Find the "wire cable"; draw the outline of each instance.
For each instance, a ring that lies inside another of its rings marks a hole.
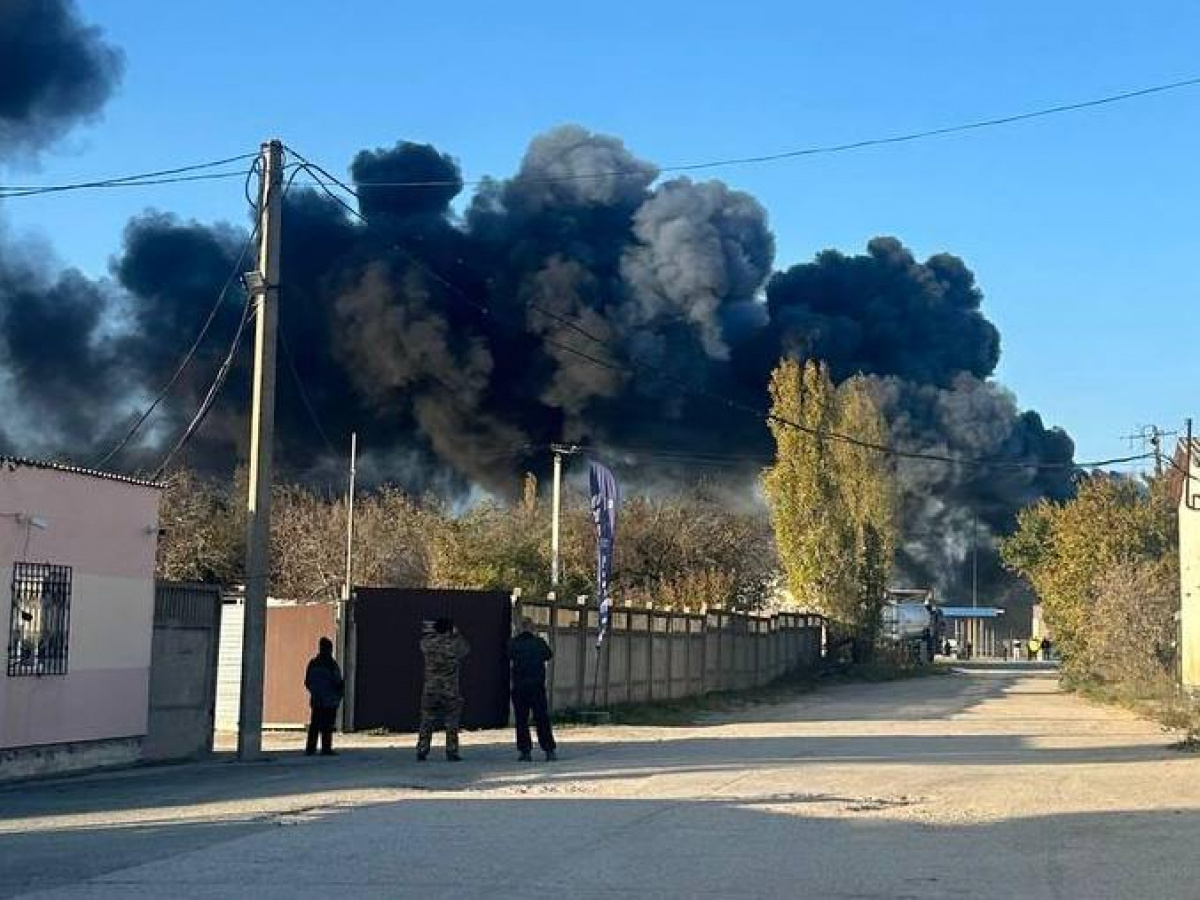
[[[252,295],[248,295],[241,319],[230,344],[229,349],[216,375],[200,405],[182,434],[164,457],[152,477],[153,481],[159,481],[175,457],[191,439],[206,419],[229,374],[248,323],[253,318],[254,301]]]
[[[284,329],[280,327],[278,333],[282,352],[298,391],[302,404],[331,456],[337,456],[338,452],[335,448],[316,411],[302,380],[293,355],[290,350],[285,334]]]
[[[254,318],[258,307],[253,294],[248,293],[241,320],[230,344],[229,349],[209,389],[183,433],[165,456],[155,472],[152,480],[159,480],[175,457],[198,431],[210,412],[231,370],[248,323]],[[283,186],[280,197],[285,197],[300,169],[295,168]],[[263,198],[263,204],[269,203],[271,186],[267,185],[266,194]]]
[[[200,330],[192,344],[168,380],[151,402],[141,413],[126,433],[106,454],[95,461],[93,468],[101,468],[107,464],[124,449],[170,392],[193,360],[223,305],[230,289],[243,270],[246,259],[257,240],[260,226],[257,214],[254,225]],[[256,212],[256,202],[248,195],[248,186],[253,175],[259,168],[261,160],[257,157],[246,173],[247,197],[252,212]]]
[[[255,152],[184,166],[136,174],[63,184],[39,185],[0,185],[0,199],[22,197],[89,189],[119,187],[134,187],[148,185],[238,177],[244,173],[240,168],[236,171],[198,175],[185,174],[218,167],[258,157]]]
[[[257,240],[258,230],[257,224],[245,243],[228,277],[224,283],[215,302],[194,341],[170,377],[153,400],[141,413],[121,440],[116,443],[106,454],[95,462],[93,468],[102,468],[124,449],[173,388],[195,357],[225,301],[229,291],[237,278],[243,271],[242,267],[251,248]]]
[[[819,429],[733,399],[682,380],[656,367],[634,359],[628,365],[602,359],[563,342],[543,336],[544,343],[580,358],[596,366],[629,376],[631,367],[655,376],[693,395],[707,398],[734,410],[748,414],[768,424],[774,423],[798,430],[817,438],[837,441],[895,458],[1005,470],[1049,470],[1074,471],[1142,460],[1155,455],[1148,453],[1084,462],[1049,463],[963,457],[920,451],[910,451],[826,429]],[[398,244],[394,246],[424,271],[453,293],[487,316],[494,318],[493,310],[432,269],[410,250]],[[531,302],[529,307],[562,323],[610,353],[615,352],[608,342],[594,335],[568,317]],[[310,161],[289,146],[287,150],[301,162],[300,169],[324,176],[352,196],[359,196],[355,190],[322,167]],[[369,224],[367,217],[332,191],[329,186],[318,178],[318,184],[326,194],[362,223]]]
[[[738,166],[764,164],[805,157],[831,155],[890,145],[900,144],[1003,126],[1125,102],[1150,96],[1200,86],[1200,75],[1171,82],[1157,84],[1076,102],[1060,104],[1015,114],[965,122],[951,125],[847,142],[809,146],[772,153],[715,159],[656,167],[658,174],[691,172]],[[627,177],[645,178],[647,173],[644,169],[618,169],[597,172],[539,176],[522,176],[522,182],[534,184],[592,180]],[[471,180],[438,180],[382,182],[356,182],[359,187],[396,188],[479,187],[494,180],[487,178]]]

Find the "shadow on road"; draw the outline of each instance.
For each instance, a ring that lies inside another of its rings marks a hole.
[[[583,783],[645,778],[657,775],[715,772],[755,765],[783,769],[823,763],[842,766],[937,765],[1008,766],[1105,765],[1178,758],[1163,745],[1146,744],[1144,736],[1126,746],[1109,742],[1103,746],[1047,746],[1044,738],[1029,734],[959,733],[954,720],[982,702],[1030,689],[1030,679],[972,673],[969,677],[934,677],[856,687],[853,703],[844,701],[842,687],[803,696],[794,702],[751,709],[714,725],[672,730],[665,739],[661,730],[628,728],[599,740],[587,728],[566,732],[561,761],[553,766],[519,764],[508,744],[472,745],[469,734],[465,741],[466,761],[455,766],[439,761],[417,763],[408,744],[343,750],[337,759],[306,758],[297,751],[274,752],[258,763],[235,763],[226,758],[198,765],[163,767],[0,788],[0,821],[136,809],[150,811],[206,804],[230,803],[340,791],[406,790],[465,791],[511,786],[516,781],[533,785],[575,781]],[[752,726],[775,722],[818,723],[862,720],[866,734],[754,735]],[[906,722],[941,720],[945,726],[934,734],[871,733],[870,722],[887,720]]]
[[[1172,897],[1195,896],[1191,861],[1200,849],[1200,815],[1193,811],[1131,812],[1031,816],[994,822],[935,825],[892,819],[887,799],[796,794],[732,800],[647,800],[469,795],[387,802],[365,807],[316,811],[303,823],[289,828],[277,823],[210,825],[177,824],[140,828],[67,829],[5,838],[0,868],[0,897],[98,878],[87,887],[87,897],[296,897],[334,889],[358,897],[427,896],[464,898],[573,896],[712,897]]]

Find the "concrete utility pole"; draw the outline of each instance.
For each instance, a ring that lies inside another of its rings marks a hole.
[[[972,608],[978,607],[978,519],[976,514],[973,518],[972,551]]]
[[[247,507],[244,620],[239,725],[237,751],[239,760],[252,760],[261,756],[267,600],[270,572],[270,530],[275,392],[275,364],[280,266],[283,151],[281,141],[273,140],[262,144],[259,204],[259,249],[257,270],[247,277],[256,322]]]
[[[347,522],[345,572],[340,601],[337,606],[336,626],[337,634],[337,656],[342,664],[346,688],[344,701],[338,708],[336,724],[340,731],[352,730],[353,724],[353,697],[354,673],[349,651],[351,642],[350,607],[353,585],[354,512],[356,485],[357,434],[352,432],[351,440],[349,478],[347,500]]]
[[[349,479],[347,506],[348,511],[346,556],[345,563],[345,577],[342,595],[343,601],[349,601],[351,596],[353,575],[352,562],[354,535],[354,511],[356,480],[357,434],[352,432],[351,439],[351,445]]]
[[[552,589],[556,590],[560,581],[561,572],[560,549],[560,519],[562,464],[563,456],[574,454],[579,448],[572,445],[554,444],[551,447],[553,456],[552,509],[551,538],[551,583]]]

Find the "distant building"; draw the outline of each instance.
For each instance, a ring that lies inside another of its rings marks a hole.
[[[1200,440],[1192,440],[1190,447],[1187,441],[1179,441],[1171,472],[1178,508],[1178,523],[1180,566],[1179,656],[1180,678],[1184,687],[1191,691],[1200,691]]]
[[[5,670],[0,679],[0,778],[137,761],[146,732],[155,598],[154,577],[160,490],[149,482],[54,464],[0,456],[0,553],[7,568],[9,597],[0,597],[0,619],[5,637]]]

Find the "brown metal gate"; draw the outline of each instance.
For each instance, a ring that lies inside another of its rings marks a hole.
[[[424,664],[419,645],[425,623],[443,615],[452,617],[459,631],[472,647],[459,678],[465,703],[463,725],[468,728],[490,728],[506,726],[509,711],[507,646],[511,631],[511,602],[507,593],[494,591],[357,588],[353,602],[354,642],[354,729],[384,728],[395,731],[412,731],[418,727]]]
[[[310,715],[310,699],[304,681],[308,662],[317,654],[319,638],[325,637],[336,642],[336,606],[331,603],[311,603],[286,606],[270,606],[267,611],[263,722],[266,727],[303,725],[308,723]]]

